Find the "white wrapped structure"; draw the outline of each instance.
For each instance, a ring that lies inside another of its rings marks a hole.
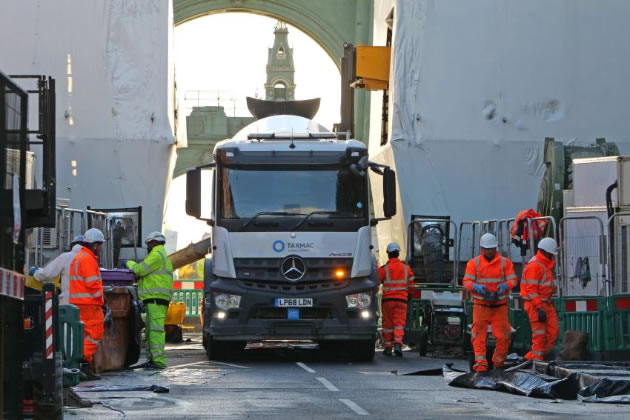
[[[372,160],[392,165],[397,170],[400,198],[398,214],[392,221],[378,224],[380,247],[392,240],[406,243],[405,227],[412,215],[449,215],[456,221],[514,217],[519,209],[535,207],[543,168],[544,137],[587,144],[602,136],[617,144],[622,154],[630,152],[630,137],[628,133],[627,99],[630,95],[627,77],[630,72],[630,56],[624,53],[630,34],[630,2],[619,0],[604,1],[482,0],[471,2],[455,0],[376,0],[374,14],[374,45],[385,45],[388,27],[386,19],[391,13],[392,41],[392,61],[390,74],[388,143],[381,145],[382,93],[373,93],[371,105],[370,156]]]

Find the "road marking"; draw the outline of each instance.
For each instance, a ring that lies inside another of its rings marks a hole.
[[[347,399],[340,399],[341,403],[342,402],[356,413],[356,414],[366,416],[370,414],[352,401]]]
[[[216,364],[233,367],[245,369],[249,369],[249,367],[244,366],[240,365],[227,363],[215,361],[211,361],[211,363]]]
[[[326,379],[322,377],[317,377],[316,379],[324,385],[329,391],[333,391],[334,392],[339,391],[339,389]]]
[[[197,365],[201,364],[210,363],[207,361],[201,361],[199,362],[195,362],[184,364],[176,365],[172,366],[168,366],[168,368],[177,368],[181,367]]]
[[[191,366],[203,364],[215,364],[245,369],[249,369],[249,367],[233,364],[215,361],[201,361],[199,362],[195,362],[177,365],[172,366],[168,366],[168,368],[177,368]]]
[[[303,363],[301,362],[296,362],[297,365],[309,373],[315,373],[316,371],[312,369]]]

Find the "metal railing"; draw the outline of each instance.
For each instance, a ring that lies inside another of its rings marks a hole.
[[[558,280],[558,293],[559,297],[572,296],[609,296],[610,292],[609,279],[606,278],[607,264],[606,237],[602,220],[596,216],[569,216],[561,219],[559,226],[559,236],[561,240],[560,252],[557,261],[560,273]]]
[[[417,254],[421,252],[420,239],[418,232],[422,231],[423,227],[433,225],[448,224],[449,228],[448,237],[442,239],[447,241],[446,251],[447,255],[442,255],[445,259],[444,264],[447,264],[450,260],[453,266],[452,271],[452,277],[449,283],[442,282],[441,283],[431,282],[423,282],[422,285],[429,285],[444,286],[447,284],[457,285],[457,269],[458,265],[457,260],[458,248],[457,237],[458,229],[456,223],[447,219],[431,218],[418,218],[411,221],[407,228],[407,262],[413,267],[417,266],[418,259],[421,257]],[[444,268],[437,275],[441,278],[447,270]],[[435,278],[432,272],[431,278]],[[427,263],[423,260],[424,266]],[[444,243],[439,245],[443,247]],[[417,226],[421,229],[416,229]]]
[[[613,294],[630,294],[630,212],[620,212],[610,216],[608,220],[610,251],[610,260],[608,265],[609,277],[610,281],[608,285],[609,291],[609,296]]]

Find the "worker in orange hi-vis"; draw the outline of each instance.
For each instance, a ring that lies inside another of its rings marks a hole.
[[[558,334],[559,328],[557,315],[552,301],[552,297],[556,290],[553,277],[552,269],[555,264],[555,256],[558,250],[556,241],[551,238],[544,238],[539,242],[537,255],[532,257],[524,269],[521,290],[521,295],[525,301],[524,307],[530,321],[532,332],[532,350],[524,356],[529,360],[543,360],[545,355],[554,349]]]
[[[408,295],[413,292],[414,282],[414,276],[410,267],[399,260],[400,247],[398,243],[394,242],[389,244],[386,250],[389,258],[388,262],[383,266],[378,269],[378,274],[379,282],[383,284],[382,305],[382,327],[384,346],[384,355],[391,356],[393,346],[393,353],[397,356],[402,357],[402,349],[404,334],[404,330],[407,317],[407,307]]]
[[[80,252],[71,260],[69,274],[69,302],[79,308],[80,318],[84,325],[84,359],[85,363],[80,370],[88,380],[95,379],[100,379],[89,366],[93,361],[93,357],[104,335],[104,315],[103,310],[104,302],[102,281],[98,262],[98,258],[104,243],[104,235],[99,229],[91,228],[84,235],[84,245]]]
[[[491,327],[491,331],[496,340],[496,347],[492,359],[495,368],[502,368],[508,353],[511,336],[511,328],[508,318],[508,301],[509,291],[516,287],[518,281],[511,261],[497,253],[498,241],[494,235],[487,233],[481,237],[480,245],[481,254],[468,261],[463,281],[464,288],[472,293],[474,303],[473,312],[472,335],[471,339],[475,356],[474,371],[488,371],[488,365],[486,357],[486,342],[489,324]]]

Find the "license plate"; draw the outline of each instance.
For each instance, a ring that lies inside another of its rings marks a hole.
[[[275,298],[275,307],[313,307],[313,298]]]

